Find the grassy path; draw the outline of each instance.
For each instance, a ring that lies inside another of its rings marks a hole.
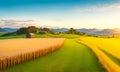
[[[1,72],[105,72],[105,71],[102,67],[100,63],[98,61],[96,57],[92,51],[87,47],[81,44],[76,42],[75,40],[71,39],[66,39],[66,42],[65,43],[60,50],[57,51],[42,57],[34,60],[32,61],[17,65],[13,67],[7,69]]]

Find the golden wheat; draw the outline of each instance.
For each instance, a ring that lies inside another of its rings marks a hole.
[[[38,58],[39,57],[46,54],[54,51],[58,49],[63,45],[64,41],[64,39],[62,38],[35,38],[31,39],[14,39],[4,40],[0,40],[0,69],[4,69],[8,67],[13,66],[17,64],[19,64],[23,62]]]
[[[82,38],[82,40],[86,40],[91,43],[100,48],[101,49],[102,49],[111,54],[119,59],[120,59],[120,51],[119,53],[120,49],[120,39],[118,38],[101,38],[89,37],[85,37],[87,38]]]
[[[116,41],[116,43],[114,43],[115,41],[112,41],[117,39],[112,39],[113,40],[109,39],[100,38],[88,37],[82,37],[80,38],[82,43],[90,47],[96,55],[100,61],[108,71],[109,72],[120,72],[120,67],[115,63],[107,56],[106,55],[106,54],[102,52],[99,48],[103,48],[101,49],[105,50],[110,53],[114,55],[114,52],[112,53],[113,50],[110,49],[112,48],[116,49],[116,47],[114,47],[115,44],[115,46],[119,43],[117,42],[119,41],[120,42],[118,38],[118,41]],[[118,46],[120,46],[119,44]],[[117,49],[118,51],[118,48]]]

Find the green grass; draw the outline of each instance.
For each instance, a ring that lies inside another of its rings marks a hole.
[[[105,70],[102,66],[98,61],[98,60],[93,52],[88,47],[76,42],[75,39],[66,39],[65,44],[58,50],[50,54],[48,54],[37,59],[27,62],[23,63],[7,69],[1,72],[105,72]]]
[[[79,38],[79,35],[71,34],[57,34],[59,35],[51,34],[35,34],[35,38]],[[17,35],[15,36],[0,36],[0,39],[7,39],[20,38],[25,38],[25,35]]]

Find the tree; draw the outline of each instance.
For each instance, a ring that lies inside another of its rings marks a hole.
[[[15,34],[23,34],[28,33],[27,28],[23,28],[25,27],[21,28],[15,32],[17,33]]]
[[[43,30],[49,33],[50,31],[50,29],[48,28],[43,28]]]
[[[36,27],[34,26],[30,26],[26,28],[25,27],[21,28],[15,32],[17,33],[15,34],[19,34],[17,35],[21,34],[32,33],[36,33],[40,30]]]
[[[37,27],[33,26],[29,26],[27,29],[28,33],[37,33],[39,30]]]
[[[43,28],[43,31],[46,31],[48,33],[54,34],[54,32],[48,28]]]
[[[71,29],[67,32],[71,34],[76,34],[76,30],[72,28],[69,28]]]

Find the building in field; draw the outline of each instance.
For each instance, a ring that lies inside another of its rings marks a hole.
[[[34,38],[35,37],[34,33],[27,33],[26,36],[26,38]]]

